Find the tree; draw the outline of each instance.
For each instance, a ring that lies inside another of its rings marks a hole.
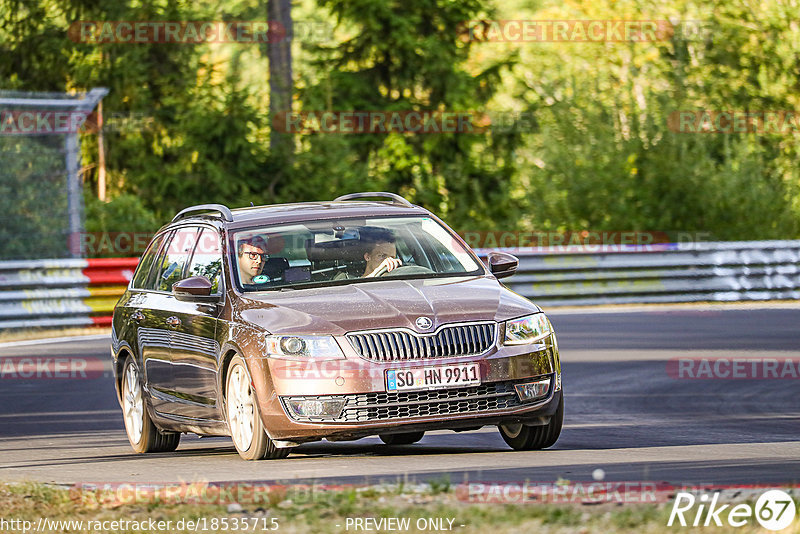
[[[469,72],[466,67],[473,43],[463,40],[463,27],[466,21],[486,16],[491,10],[487,3],[479,0],[452,2],[445,0],[425,0],[374,2],[370,0],[321,0],[321,4],[330,10],[342,31],[353,35],[337,46],[319,49],[315,65],[321,76],[316,80],[307,80],[300,95],[303,108],[312,111],[328,110],[404,112],[414,110],[483,113],[499,83],[501,70],[514,63],[512,57],[502,57],[478,72]],[[514,166],[513,149],[519,134],[494,132],[480,133],[405,134],[401,133],[341,135],[342,139],[332,139],[336,134],[312,134],[305,136],[299,164],[312,178],[283,189],[283,196],[310,198],[318,194],[312,184],[324,183],[323,188],[343,190],[350,184],[372,185],[398,192],[446,217],[457,226],[483,229],[510,224],[514,216],[513,199],[509,193],[510,179]],[[323,159],[344,170],[344,176],[305,165],[308,161]]]
[[[277,31],[269,33],[271,37],[268,46],[270,99],[270,119],[274,120],[279,113],[291,111],[292,107],[293,78],[292,69],[292,55],[291,48],[294,35],[291,11],[291,0],[267,0],[268,19],[270,24]],[[268,189],[270,196],[274,195],[275,187],[279,180],[287,178],[290,173],[288,167],[292,164],[293,142],[292,134],[273,130],[270,135],[270,147],[271,157],[274,162],[274,174],[271,178]]]

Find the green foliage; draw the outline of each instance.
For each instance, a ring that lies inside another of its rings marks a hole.
[[[451,484],[449,475],[444,475],[444,476],[437,478],[430,479],[428,482],[430,486],[430,490],[433,495],[436,495],[442,493],[448,493],[451,489]]]
[[[32,259],[69,257],[69,230],[66,170],[63,155],[63,135],[33,137],[11,136],[0,136],[0,222],[0,259]]]
[[[501,71],[514,63],[511,57],[499,57],[474,74],[464,68],[473,47],[461,40],[461,28],[465,21],[487,16],[491,11],[486,3],[474,0],[463,2],[432,0],[412,2],[387,2],[326,0],[320,3],[330,10],[343,29],[353,35],[338,46],[320,50],[317,64],[326,74],[320,81],[303,85],[300,97],[304,110],[333,110],[408,111],[412,110],[483,111],[499,85]],[[330,163],[350,167],[342,174],[329,172],[328,166],[313,166],[306,192],[287,186],[283,194],[312,198],[318,194],[317,184],[331,181],[331,175],[346,178],[336,186],[359,182],[398,193],[435,211],[459,227],[513,224],[514,209],[509,177],[514,173],[513,144],[488,135],[458,133],[435,134],[350,134],[340,141],[329,140],[335,135],[310,135],[306,145],[310,154],[326,154]],[[307,160],[301,155],[297,158],[303,166]],[[362,186],[338,191],[366,189]]]
[[[84,200],[86,218],[85,233],[78,241],[76,245],[85,257],[95,257],[140,256],[153,235],[165,221],[156,218],[155,214],[147,208],[139,197],[128,193],[120,194],[108,202],[102,202],[88,191]]]
[[[156,219],[155,215],[144,206],[140,197],[127,193],[123,193],[106,203],[91,195],[86,195],[85,204],[87,222],[86,223],[86,232],[149,232],[154,233],[163,223]]]
[[[597,2],[579,12],[572,7],[550,8],[552,18],[577,19],[663,19],[667,9],[676,20],[702,22],[694,33],[679,31],[670,39],[652,43],[557,43],[523,51],[520,66],[514,73],[515,94],[536,112],[542,133],[528,136],[518,152],[526,155],[517,179],[520,188],[527,191],[521,224],[525,229],[703,231],[720,240],[791,238],[800,237],[799,174],[791,162],[796,160],[800,132],[780,134],[748,133],[697,133],[676,131],[668,126],[671,114],[682,110],[765,111],[796,110],[800,73],[795,66],[798,49],[797,29],[790,24],[787,12],[775,1],[757,7],[739,2],[719,0],[713,3],[680,2],[669,6],[657,1],[634,8],[631,3]]]
[[[101,85],[111,90],[104,100],[104,116],[122,122],[131,117],[145,117],[133,128],[107,129],[105,139],[109,188],[113,195],[128,193],[139,197],[145,207],[162,221],[187,205],[212,201],[241,205],[250,201],[264,186],[263,172],[268,155],[260,129],[258,109],[253,106],[248,88],[240,88],[243,67],[234,57],[223,63],[204,46],[150,43],[97,44],[76,42],[68,38],[67,30],[74,21],[174,20],[217,20],[221,14],[204,2],[146,0],[130,4],[109,0],[98,2],[70,1],[60,9],[62,3],[45,0],[20,3],[15,0],[0,0],[0,13],[6,14],[0,34],[0,52],[0,79],[11,80],[5,88],[25,90],[87,90]],[[84,135],[84,156],[96,161],[96,139]],[[91,171],[84,176],[90,187],[96,176]],[[29,51],[35,47],[38,51],[35,56]]]

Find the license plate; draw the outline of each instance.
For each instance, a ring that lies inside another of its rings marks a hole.
[[[400,391],[476,385],[480,384],[479,364],[475,363],[468,364],[390,370],[386,370],[386,377],[387,391]]]

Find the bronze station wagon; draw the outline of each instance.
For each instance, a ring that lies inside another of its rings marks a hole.
[[[503,439],[517,451],[552,447],[560,434],[564,413],[558,348],[552,326],[540,308],[501,285],[497,279],[515,274],[519,260],[507,253],[489,252],[485,266],[466,243],[433,214],[392,193],[356,193],[328,202],[301,203],[233,209],[216,204],[187,207],[153,237],[113,315],[112,348],[117,391],[129,440],[137,453],[175,450],[182,433],[230,437],[243,459],[282,458],[301,443],[322,440],[352,440],[376,434],[388,445],[407,445],[421,440],[426,430],[466,431],[497,424]]]

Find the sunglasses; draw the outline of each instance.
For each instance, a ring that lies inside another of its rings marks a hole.
[[[247,255],[248,258],[253,261],[260,259],[263,261],[266,257],[268,255],[264,253],[250,252],[245,252],[241,255]]]

